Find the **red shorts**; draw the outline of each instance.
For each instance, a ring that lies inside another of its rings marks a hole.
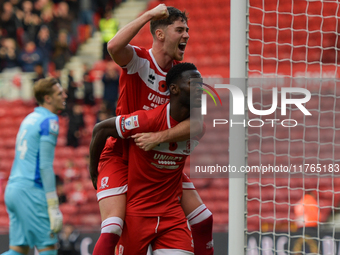
[[[178,217],[170,216],[152,217],[132,216],[126,215],[123,231],[116,250],[116,255],[146,255],[150,243],[154,254],[185,255],[194,254],[193,243],[190,228],[184,214]]]
[[[118,195],[126,193],[128,188],[127,184],[128,176],[128,170],[127,161],[122,159],[122,152],[119,151],[122,147],[121,139],[115,139],[114,143],[109,140],[106,144],[101,155],[98,168],[97,193],[97,199],[98,201],[106,197]]]
[[[126,160],[123,160],[122,153],[122,143],[126,141],[121,139],[117,139],[113,140],[108,140],[105,146],[101,155],[98,168],[97,193],[97,199],[98,201],[106,197],[114,196],[123,194],[127,192],[128,188],[128,164]],[[185,173],[183,173],[182,180],[182,185],[183,189],[195,189],[193,184]]]

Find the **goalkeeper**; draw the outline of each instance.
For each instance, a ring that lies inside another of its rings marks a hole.
[[[14,255],[27,254],[30,248],[35,246],[38,250],[40,255],[57,255],[57,237],[56,233],[60,231],[62,227],[62,215],[59,209],[58,198],[56,192],[56,184],[53,166],[54,152],[57,140],[59,129],[57,111],[65,109],[65,100],[67,96],[56,79],[53,78],[39,79],[34,86],[34,94],[39,106],[23,120],[16,138],[16,144],[15,157],[5,194],[5,201],[10,220],[9,237],[10,242],[8,251],[1,255]]]

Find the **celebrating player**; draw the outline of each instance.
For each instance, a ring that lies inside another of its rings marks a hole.
[[[115,62],[124,68],[120,81],[120,95],[117,105],[117,115],[128,114],[138,110],[149,110],[167,102],[170,95],[165,83],[166,72],[173,66],[183,59],[185,49],[189,38],[186,14],[173,7],[167,7],[162,3],[152,10],[148,11],[118,31],[108,44],[108,51]],[[97,193],[102,220],[101,234],[94,249],[93,255],[112,254],[121,234],[125,215],[127,183],[127,171],[128,143],[113,138],[109,138],[101,155],[96,151],[91,154],[90,171],[92,180]],[[212,214],[203,203],[190,180],[183,173],[183,187],[182,208],[192,226],[192,233],[195,244],[195,255],[213,254],[212,241]],[[158,142],[175,142],[190,139],[190,120],[185,120],[175,127],[160,133]],[[151,20],[150,26],[153,37],[153,44],[150,50],[129,45],[129,43],[142,27]],[[194,125],[196,135],[201,132],[201,125]]]
[[[134,139],[129,139],[128,168],[128,187],[125,223],[117,254],[146,254],[149,243],[153,249],[153,254],[193,254],[193,248],[191,234],[187,224],[187,220],[181,207],[182,185],[182,175],[186,157],[199,142],[195,139],[174,143],[162,143],[150,151],[143,151],[134,143]],[[200,107],[202,90],[200,88],[202,83],[197,81],[201,76],[194,65],[189,63],[181,63],[173,67],[166,76],[166,83],[170,93],[170,102],[149,111],[140,110],[130,114],[118,116],[99,123],[94,128],[90,151],[103,149],[108,136],[127,138],[134,134],[142,132],[153,132],[168,129],[187,119],[190,115],[190,106]]]
[[[56,192],[56,182],[53,167],[54,152],[56,144],[59,128],[57,111],[65,109],[65,100],[67,96],[56,79],[53,78],[39,79],[34,86],[34,94],[39,106],[23,120],[16,138],[16,147],[15,156],[5,194],[5,201],[10,220],[9,236],[10,242],[10,249],[1,255],[14,255],[27,254],[30,247],[35,246],[38,250],[40,255],[57,255],[57,250],[56,245],[57,241],[57,237],[56,233],[60,231],[62,227],[62,215],[59,209],[58,198]]]

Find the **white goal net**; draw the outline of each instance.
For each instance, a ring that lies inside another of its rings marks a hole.
[[[248,0],[248,88],[252,88],[252,106],[248,110],[247,138],[248,142],[247,157],[247,165],[250,172],[247,176],[247,243],[246,254],[340,254],[340,231],[339,227],[340,191],[340,102],[340,91],[338,63],[339,9],[340,4],[336,1],[274,0]],[[259,111],[266,112],[271,114],[259,115]],[[270,110],[277,103],[275,111]]]

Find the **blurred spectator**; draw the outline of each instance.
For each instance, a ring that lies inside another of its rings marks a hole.
[[[119,72],[115,66],[114,62],[108,62],[106,66],[105,72],[102,79],[104,86],[103,100],[106,102],[108,110],[111,111],[108,113],[114,116],[115,116],[116,104],[116,102],[118,98],[119,78]]]
[[[42,63],[44,74],[47,74],[48,72],[48,66],[49,64],[52,47],[52,40],[50,34],[49,28],[45,25],[42,25],[40,29],[37,36],[36,40],[36,44],[38,48],[39,47],[43,53],[43,65]]]
[[[74,186],[74,190],[70,192],[69,197],[68,197],[71,204],[78,205],[84,204],[87,202],[88,198],[87,192],[85,190],[83,186],[82,182],[78,181],[79,182],[76,182]]]
[[[34,2],[34,13],[35,13],[41,17],[44,12],[49,9],[52,10],[53,6],[53,2],[49,0],[37,0],[35,1]]]
[[[104,18],[100,19],[99,25],[99,29],[101,33],[103,44],[103,59],[106,60],[111,60],[111,58],[107,50],[107,44],[114,36],[117,32],[119,28],[119,24],[117,20],[112,16],[112,10],[107,8],[104,14]]]
[[[69,6],[69,10],[71,17],[73,17],[74,20],[76,25],[78,23],[77,21],[79,17],[79,0],[66,0],[66,1]],[[76,29],[72,28],[74,29],[74,32],[76,32]]]
[[[80,243],[79,232],[75,230],[74,226],[68,223],[65,223],[61,231],[58,235],[59,242],[58,255],[80,255]]]
[[[306,192],[306,193],[303,198],[300,199],[297,203],[294,208],[294,212],[296,217],[296,223],[298,228],[307,228],[316,229],[318,225],[319,219],[320,221],[319,207],[318,203],[316,199],[316,191],[312,191],[310,192]]]
[[[108,112],[107,106],[105,101],[102,101],[99,106],[99,109],[97,113],[97,119],[96,121],[97,123],[107,119],[111,117],[111,116]]]
[[[80,177],[79,174],[79,170],[76,168],[72,159],[68,159],[66,162],[65,166],[65,170],[63,172],[64,178],[67,183],[68,183],[77,179]]]
[[[49,28],[49,30],[51,34],[51,38],[55,38],[55,34],[53,32],[52,34],[53,28],[53,20],[54,16],[53,15],[53,11],[52,6],[48,6],[48,7],[43,9],[41,15],[42,23]]]
[[[14,12],[13,5],[9,2],[4,2],[3,5],[3,11],[1,15],[0,23],[0,27],[2,28],[3,35],[11,38],[15,40],[17,40],[17,31],[20,26],[20,22]]]
[[[74,21],[74,17],[72,17],[69,11],[69,7],[67,3],[65,2],[60,2],[57,7],[56,11],[55,12],[54,24],[54,28],[57,32],[58,31],[64,30],[68,36],[68,38],[67,42],[70,43],[71,37],[73,35],[72,26],[72,22]]]
[[[84,103],[88,105],[95,105],[94,92],[93,83],[93,79],[90,74],[90,68],[89,66],[85,64],[84,67],[83,83],[84,87]]]
[[[34,41],[28,41],[19,56],[18,60],[21,67],[24,72],[34,72],[34,67],[39,64],[42,65],[43,59],[43,55],[42,51],[38,48],[37,49],[36,45]]]
[[[16,47],[16,43],[14,39],[10,38],[6,38],[2,40],[2,45],[0,45],[0,71],[8,72],[9,71],[20,71],[18,60],[18,51]]]
[[[39,80],[40,79],[45,78],[44,70],[42,65],[40,64],[39,64],[34,67],[35,74],[36,72],[36,76],[33,80],[33,82],[35,82]]]
[[[63,30],[59,31],[58,38],[55,44],[53,53],[52,60],[55,65],[56,70],[62,70],[64,66],[69,60],[71,56],[71,51],[70,53],[69,46],[67,40],[67,32],[68,31]]]
[[[72,111],[69,116],[69,124],[67,136],[67,146],[71,146],[75,148],[79,146],[79,140],[81,136],[82,130],[85,126],[84,118],[83,113],[83,109],[81,105],[77,104],[75,104],[72,109]]]
[[[68,78],[68,82],[67,93],[68,97],[66,100],[68,109],[72,109],[74,104],[76,103],[77,97],[76,99],[77,84],[74,80],[74,72],[72,69],[69,71]]]
[[[98,0],[96,1],[97,7],[97,13],[101,14],[100,15],[100,17],[104,17],[105,13],[106,10],[109,9],[112,11],[113,11],[116,5],[117,4],[115,0]]]
[[[11,3],[13,7],[15,12],[20,8],[21,0],[10,0],[9,2]]]
[[[41,24],[41,20],[39,16],[35,13],[33,13],[33,5],[32,1],[28,0],[24,0],[22,4],[23,14],[22,22],[24,31],[25,33],[25,40],[27,40],[34,41],[39,30],[40,24]]]
[[[23,2],[22,0],[22,10],[24,14],[24,15],[30,13],[32,13],[33,9],[33,2],[28,0],[24,0]]]
[[[80,20],[80,24],[87,25],[89,26],[89,34],[92,35],[94,31],[95,30],[93,21],[94,11],[97,9],[96,2],[95,0],[80,0]]]
[[[58,196],[59,204],[59,205],[67,202],[67,199],[66,194],[64,190],[64,182],[62,178],[58,175],[56,175],[56,191]]]

